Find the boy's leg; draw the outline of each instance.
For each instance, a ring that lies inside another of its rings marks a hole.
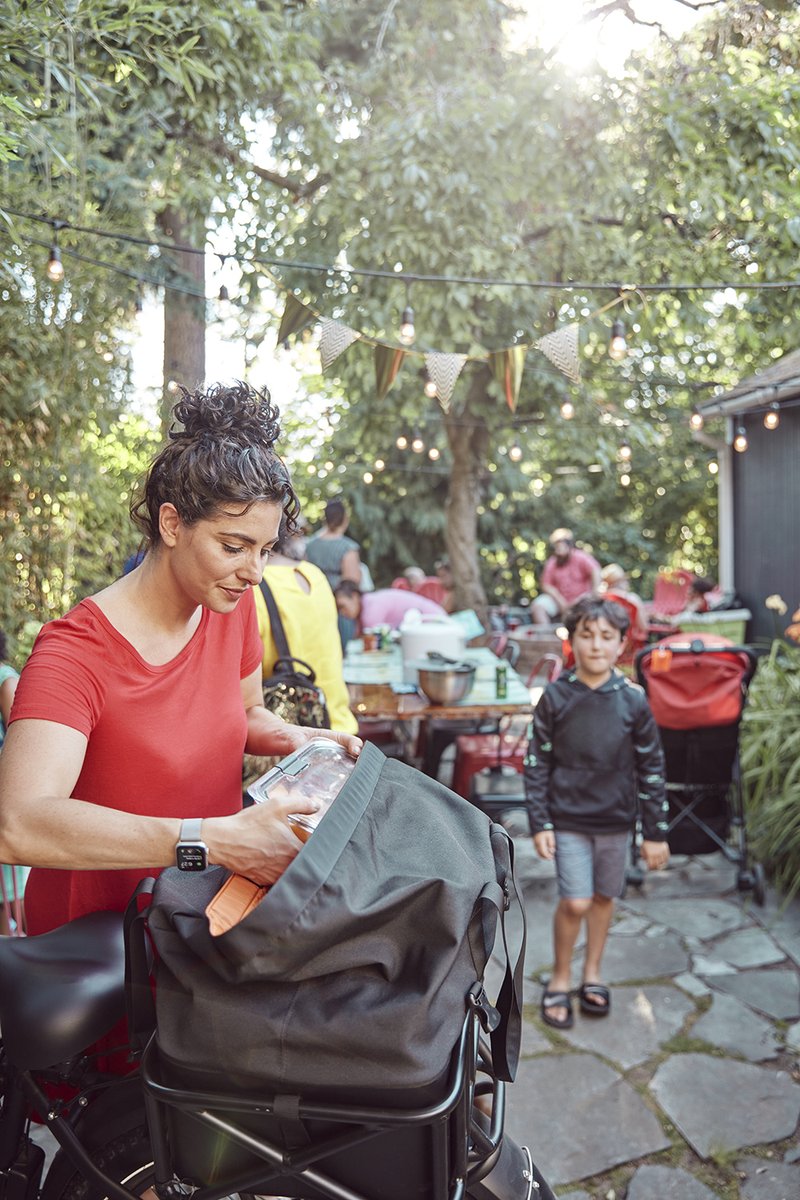
[[[569,992],[571,988],[571,963],[575,945],[583,919],[591,907],[592,899],[591,859],[592,853],[590,840],[581,834],[556,832],[556,867],[560,899],[553,918],[554,946],[554,969],[547,986],[549,992]],[[556,1023],[564,1020],[568,1014],[566,1008],[557,1005],[549,1010]]]
[[[601,982],[601,963],[613,915],[616,897],[620,896],[624,889],[626,866],[630,842],[630,834],[597,835],[592,838],[593,848],[593,870],[595,889],[591,906],[587,915],[587,939],[583,978],[584,983],[597,984]],[[608,1007],[608,1001],[596,993],[588,993],[585,999],[602,1010]]]

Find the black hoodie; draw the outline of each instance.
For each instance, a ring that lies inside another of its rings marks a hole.
[[[565,673],[546,688],[534,711],[533,730],[524,765],[525,786],[533,833],[548,829],[590,833],[611,833],[631,829],[637,815],[641,815],[644,838],[655,841],[666,841],[668,804],[666,799],[664,760],[658,730],[643,690],[615,670],[605,684],[595,690],[580,682],[574,672]]]

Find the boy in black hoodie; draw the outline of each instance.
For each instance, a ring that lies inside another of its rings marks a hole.
[[[546,688],[534,712],[533,731],[523,770],[536,851],[544,859],[555,859],[560,899],[554,917],[554,970],[541,1001],[541,1016],[547,1024],[563,1030],[573,1025],[570,972],[572,955],[583,918],[588,925],[583,980],[577,992],[582,1012],[600,1017],[609,1014],[611,992],[600,981],[600,964],[612,918],[615,898],[622,894],[630,836],[637,814],[641,814],[644,838],[640,855],[649,869],[660,869],[668,860],[664,762],[658,731],[643,690],[626,679],[615,667],[628,627],[627,613],[615,603],[591,596],[580,598],[564,617],[576,664]]]

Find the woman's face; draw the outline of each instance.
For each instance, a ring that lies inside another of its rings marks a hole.
[[[170,552],[170,563],[179,584],[194,604],[198,604],[220,613],[231,612],[245,593],[260,582],[270,549],[277,539],[283,509],[278,502],[259,501],[249,506],[234,503],[214,516],[186,526],[172,504],[164,504],[161,511],[162,540]]]

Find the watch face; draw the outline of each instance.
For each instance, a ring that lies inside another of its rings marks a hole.
[[[202,871],[206,869],[207,863],[207,852],[204,845],[180,844],[176,848],[176,863],[179,870],[186,871]]]

